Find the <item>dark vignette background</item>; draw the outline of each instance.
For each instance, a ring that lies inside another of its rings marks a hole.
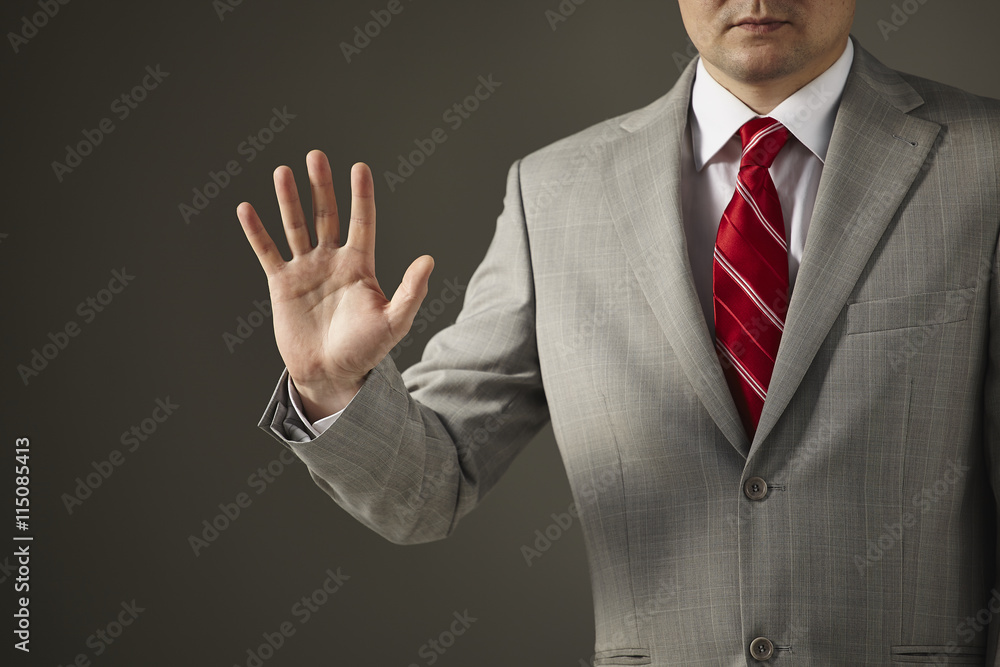
[[[644,105],[666,92],[692,53],[673,0],[584,0],[553,29],[545,11],[559,11],[559,1],[401,0],[403,11],[348,64],[339,46],[388,2],[242,1],[221,14],[212,0],[160,3],[47,1],[59,11],[15,53],[7,38],[0,57],[5,91],[2,125],[6,214],[0,224],[0,263],[5,296],[3,322],[2,507],[11,513],[0,555],[4,637],[12,638],[13,439],[31,438],[31,655],[13,651],[13,664],[68,665],[81,653],[94,665],[254,665],[247,655],[287,621],[296,630],[264,665],[589,665],[593,639],[592,605],[582,537],[575,521],[528,567],[521,550],[566,512],[572,500],[550,429],[543,431],[477,511],[446,542],[395,547],[357,523],[314,486],[302,463],[275,464],[283,449],[255,426],[282,368],[267,317],[259,328],[237,329],[267,295],[265,279],[239,227],[233,210],[241,200],[253,201],[274,236],[281,234],[270,174],[278,164],[290,164],[304,184],[304,155],[314,147],[328,152],[346,221],[351,163],[366,160],[374,170],[379,211],[378,273],[390,295],[411,259],[428,252],[437,259],[421,333],[412,336],[396,361],[402,369],[416,361],[429,335],[456,319],[461,301],[445,302],[466,283],[487,248],[503,198],[506,169],[520,156],[598,121]],[[861,0],[854,35],[889,66],[1000,98],[999,3],[976,0]],[[382,175],[440,126],[449,138],[392,193]],[[116,128],[60,182],[50,165],[107,117]],[[503,85],[456,130],[443,121],[442,113],[490,75]],[[197,557],[188,541],[242,492],[252,501]],[[232,159],[243,169],[188,223],[178,210]],[[284,108],[295,117],[251,163],[236,148]],[[117,449],[125,461],[69,514],[63,499]],[[157,398],[180,406],[134,452],[122,445],[121,434],[153,415]],[[26,385],[17,370],[72,321],[80,330]],[[142,81],[147,66],[170,74],[123,120],[110,103]],[[292,607],[338,570],[349,578],[305,624]],[[441,655],[423,646],[465,611],[478,620]],[[77,308],[123,270],[136,277],[99,313]],[[3,33],[22,31],[22,18],[40,11],[37,1],[14,0],[0,10]],[[144,611],[109,645],[96,637],[132,601]],[[280,473],[268,482],[251,475],[270,464]]]

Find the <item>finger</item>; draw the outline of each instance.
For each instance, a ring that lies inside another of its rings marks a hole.
[[[274,173],[274,184],[286,238],[293,255],[296,256],[304,254],[311,250],[312,246],[307,225],[291,169],[286,166],[279,166]]]
[[[331,169],[327,157],[322,151],[314,150],[307,153],[306,160],[312,195],[313,213],[318,245],[331,245],[336,248],[340,243],[340,227],[338,209],[333,186]]]
[[[407,269],[399,286],[391,299],[387,313],[390,330],[398,336],[397,343],[408,332],[419,309],[428,291],[429,278],[434,266],[434,259],[427,254],[416,259]]]
[[[258,259],[266,275],[271,276],[283,267],[285,263],[279,251],[261,222],[254,208],[248,202],[243,202],[237,208],[237,215],[246,236]]]
[[[374,187],[370,169],[363,163],[358,163],[353,166],[351,174],[352,197],[351,212],[348,235],[348,245],[356,249],[374,256],[375,236],[375,222],[376,216],[374,198]]]

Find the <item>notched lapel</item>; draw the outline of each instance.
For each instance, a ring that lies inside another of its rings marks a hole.
[[[919,96],[903,79],[857,47],[856,59],[842,99],[823,172],[796,282],[789,302],[785,328],[765,402],[751,451],[755,451],[769,434],[796,391],[822,342],[827,336],[879,240],[924,166],[941,126],[906,114],[923,103]]]
[[[744,458],[749,452],[749,443],[715,352],[694,285],[682,222],[681,179],[681,148],[686,125],[694,67],[692,62],[668,95],[628,118],[622,125],[630,133],[609,147],[611,168],[605,181],[605,196],[615,227],[638,283],[698,396],[724,435]]]

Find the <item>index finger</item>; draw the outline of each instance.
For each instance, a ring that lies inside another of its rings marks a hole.
[[[237,215],[244,232],[260,263],[267,276],[271,276],[282,268],[285,262],[276,246],[264,227],[254,208],[248,202],[243,202],[237,208]]]

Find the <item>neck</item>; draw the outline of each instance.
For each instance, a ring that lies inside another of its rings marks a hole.
[[[792,74],[770,80],[758,82],[746,82],[731,77],[708,61],[703,59],[705,68],[714,79],[756,113],[762,116],[766,115],[789,97],[819,76],[835,63],[845,50],[841,48],[836,54],[818,61],[810,67],[803,69]]]

